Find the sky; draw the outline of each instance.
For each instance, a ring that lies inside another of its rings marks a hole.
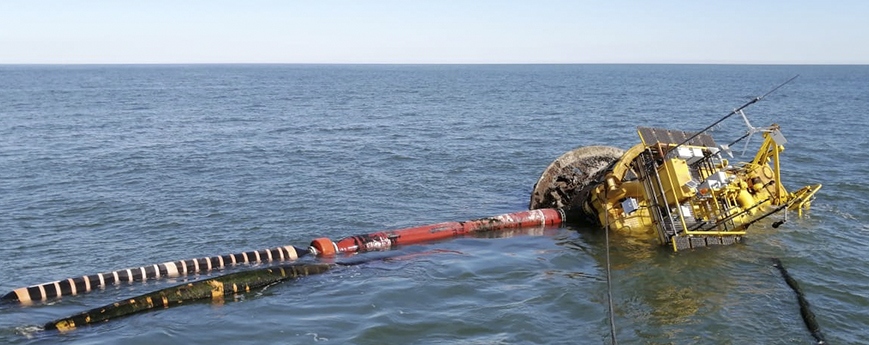
[[[784,1],[780,0],[666,0],[632,1],[538,0],[529,1],[449,0],[298,0],[175,0],[5,0],[0,2],[0,64],[231,63],[681,63],[768,64],[869,64],[869,0]]]

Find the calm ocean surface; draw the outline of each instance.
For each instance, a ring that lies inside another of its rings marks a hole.
[[[784,184],[791,189],[814,183],[825,184],[809,215],[773,230],[771,218],[755,225],[745,244],[675,254],[649,243],[614,236],[612,249],[615,319],[621,344],[809,344],[813,342],[801,319],[795,297],[768,259],[778,256],[801,285],[830,344],[852,344],[869,342],[869,182],[869,139],[869,66],[574,65],[359,65],[183,65],[175,66],[0,66],[0,259],[0,295],[18,287],[123,268],[286,245],[305,246],[317,236],[338,239],[349,235],[448,221],[472,219],[526,209],[533,184],[551,160],[574,147],[600,144],[627,148],[637,142],[636,125],[698,130],[794,75],[802,76],[746,111],[756,127],[779,123],[789,141],[783,156]],[[476,237],[398,248],[399,253],[435,252],[353,266],[248,293],[241,301],[215,304],[208,301],[134,316],[63,334],[35,331],[38,324],[178,283],[184,279],[112,286],[102,291],[30,306],[0,305],[0,344],[189,344],[246,343],[287,344],[318,342],[340,344],[609,344],[602,232],[587,227],[530,229],[501,239]],[[712,133],[721,142],[730,142],[745,129],[735,117]]]

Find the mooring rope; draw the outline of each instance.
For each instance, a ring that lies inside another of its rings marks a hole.
[[[608,211],[604,205],[605,212],[606,226],[604,227],[605,235],[606,270],[607,294],[609,314],[609,319],[611,342],[613,345],[617,345],[618,343],[616,336],[616,330],[614,316],[613,298],[612,289],[611,268],[610,253],[609,232],[610,226],[608,216]]]
[[[803,320],[807,328],[811,334],[816,340],[818,344],[828,344],[825,340],[820,330],[820,327],[816,320],[815,315],[811,312],[808,301],[805,298],[803,293],[796,280],[791,277],[778,258],[771,258],[774,267],[778,269],[789,287],[794,291],[797,296],[798,303],[800,307],[800,312]]]

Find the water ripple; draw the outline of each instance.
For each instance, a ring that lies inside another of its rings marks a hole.
[[[551,160],[576,146],[599,144],[626,148],[634,144],[636,124],[695,130],[789,76],[800,73],[803,77],[747,110],[756,126],[779,122],[789,140],[782,170],[787,187],[824,183],[810,215],[775,230],[768,221],[757,223],[743,245],[673,254],[649,242],[614,236],[612,254],[616,318],[621,342],[657,344],[784,344],[809,342],[792,293],[769,264],[769,257],[780,257],[801,285],[831,343],[860,343],[869,322],[865,246],[869,239],[866,166],[865,138],[848,134],[867,125],[866,66],[739,66],[619,65],[441,66],[195,65],[191,66],[0,66],[0,226],[8,236],[0,252],[7,260],[0,270],[2,291],[30,284],[127,267],[290,244],[305,246],[310,240],[499,214],[525,209],[533,183]],[[65,334],[34,334],[31,326],[183,281],[124,284],[31,307],[3,307],[0,318],[0,343],[21,344],[149,343],[382,343],[535,344],[608,343],[603,234],[590,227],[544,230],[502,238],[477,237],[404,248],[406,259],[382,260],[278,285],[225,304],[206,302],[135,316]],[[744,128],[736,121],[715,130],[719,140],[738,136]]]

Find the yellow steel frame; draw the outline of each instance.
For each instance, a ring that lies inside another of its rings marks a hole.
[[[803,209],[808,210],[815,193],[820,189],[822,185],[807,186],[794,193],[788,193],[781,182],[780,155],[785,148],[776,142],[770,132],[763,132],[764,140],[760,148],[752,161],[744,166],[745,171],[758,171],[768,166],[772,160],[772,166],[774,191],[770,196],[770,203],[776,205],[790,204],[789,209],[798,211],[801,217]],[[599,203],[605,214],[600,217],[604,223],[608,223],[609,213],[608,203],[612,203],[615,196],[623,196],[627,191],[622,182],[631,167],[631,163],[645,150],[654,146],[646,143],[640,134],[642,142],[632,147],[626,151],[605,177],[606,185],[595,189],[591,196],[595,203]],[[746,225],[739,225],[729,231],[721,230],[721,224],[716,225],[717,230],[689,231],[682,208],[677,202],[677,213],[684,232],[674,236],[729,236],[746,235]],[[666,184],[672,191],[682,186],[675,186],[672,179],[667,179]],[[771,131],[776,131],[780,128],[775,124],[770,127]],[[674,251],[677,250],[675,241],[671,241]]]

